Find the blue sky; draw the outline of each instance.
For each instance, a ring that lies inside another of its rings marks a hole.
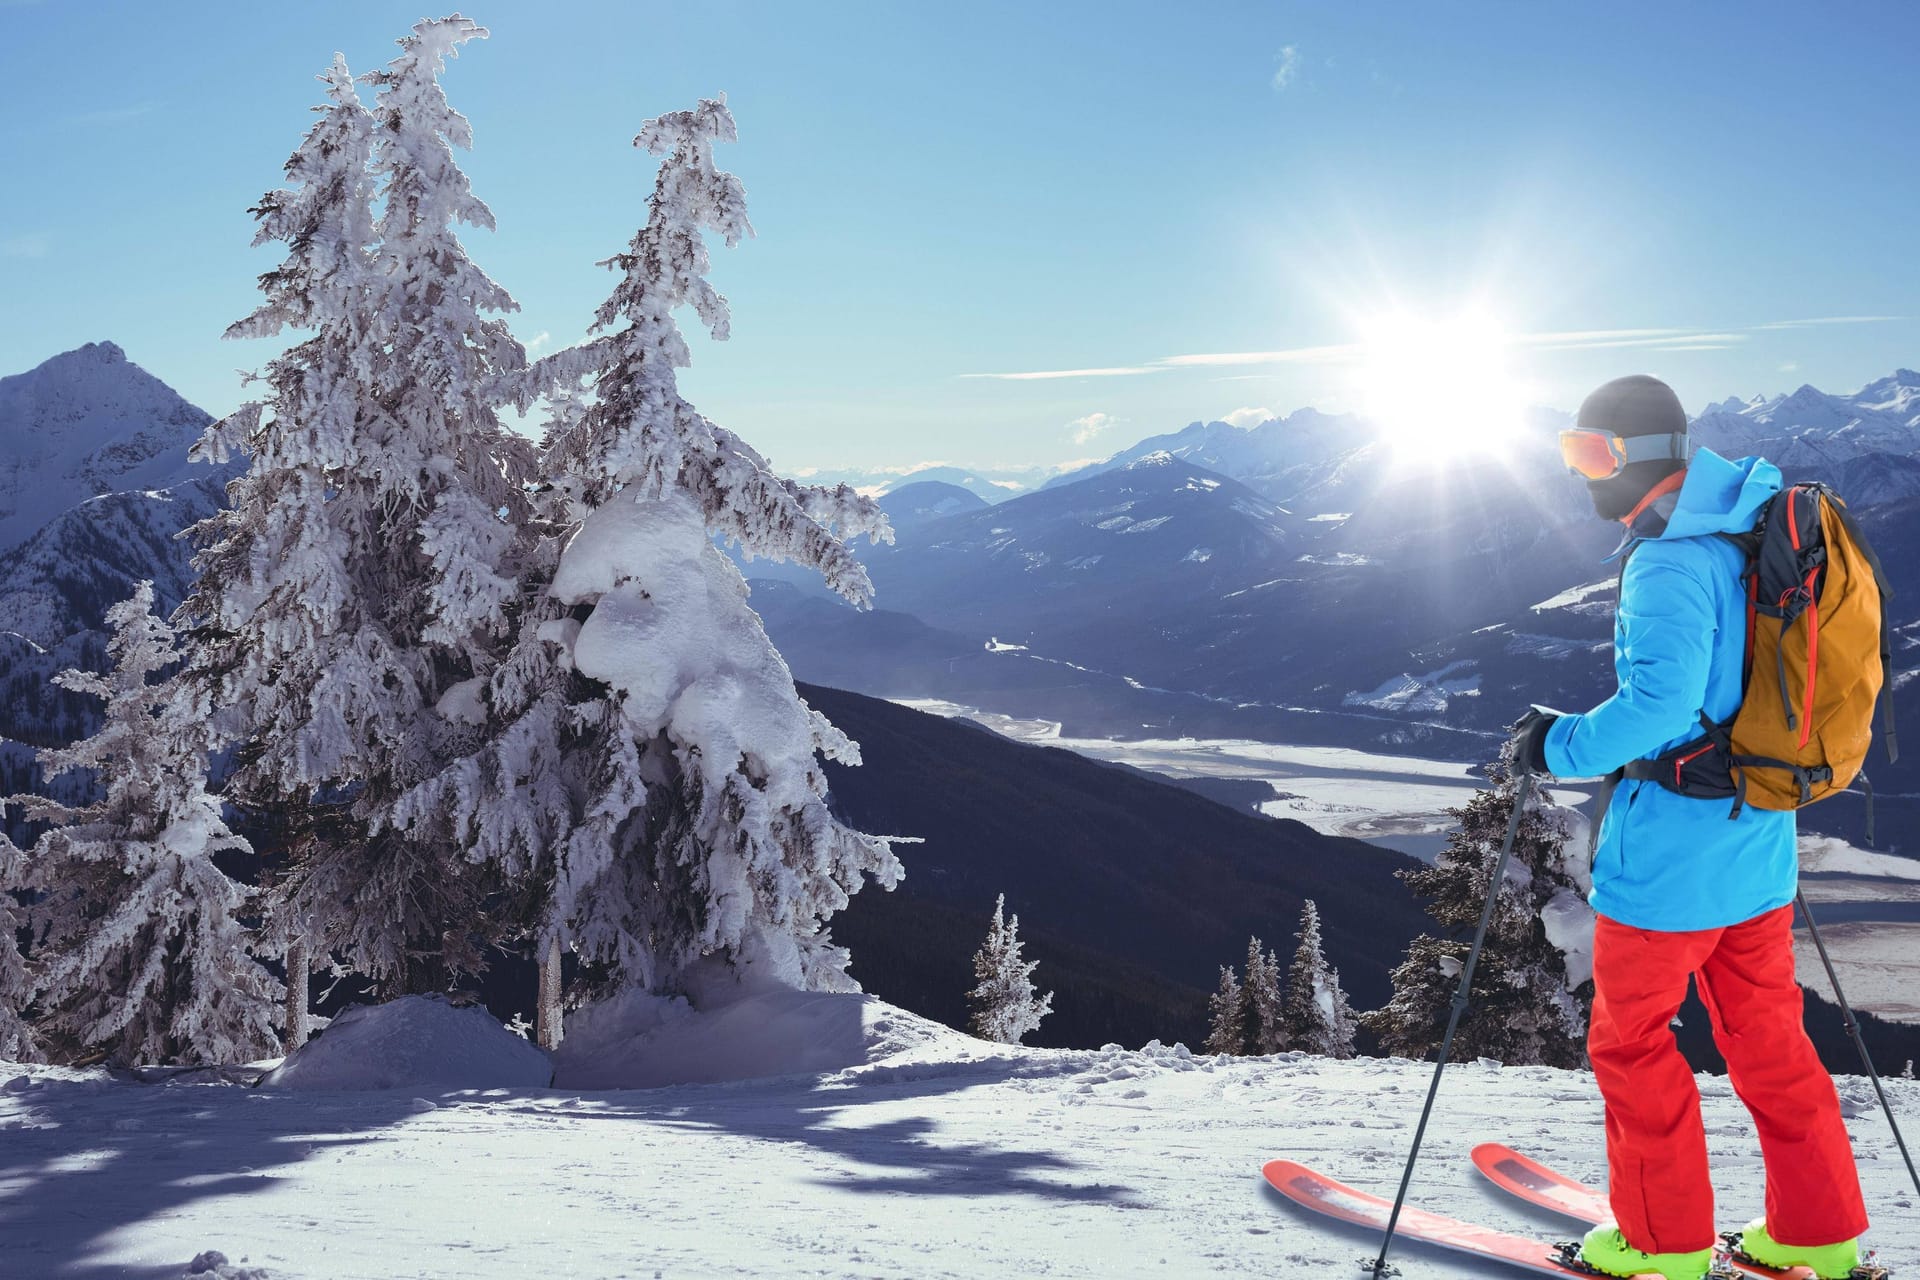
[[[1843,391],[1920,358],[1913,297],[1920,113],[1910,71],[1920,9],[1909,4],[1166,3],[554,3],[469,7],[494,33],[449,67],[446,89],[476,131],[468,169],[500,230],[466,236],[475,258],[519,298],[516,332],[545,349],[579,339],[612,278],[592,264],[622,246],[642,220],[653,167],[629,142],[642,119],[725,90],[742,132],[722,160],[745,180],[758,238],[716,256],[715,280],[735,305],[732,342],[697,342],[687,386],[705,412],[751,439],[784,468],[901,465],[931,459],[1027,466],[1101,454],[1148,434],[1247,408],[1349,407],[1360,392],[1347,348],[1395,309],[1441,320],[1474,305],[1512,338],[1511,369],[1539,401],[1570,408],[1597,381],[1639,370],[1668,378],[1693,410],[1710,399],[1814,384]],[[250,250],[249,204],[277,181],[336,48],[361,72],[384,62],[421,7],[361,0],[315,6],[0,0],[0,72],[15,104],[0,124],[0,372],[15,372],[84,341],[108,338],[209,411],[230,410],[267,349],[218,339],[249,308],[272,250]],[[968,375],[1119,371],[1033,379]]]

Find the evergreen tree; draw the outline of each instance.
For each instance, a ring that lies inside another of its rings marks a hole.
[[[1209,998],[1209,1032],[1203,1047],[1205,1052],[1216,1054],[1239,1055],[1246,1053],[1242,1020],[1244,993],[1236,972],[1229,965],[1220,968],[1220,984],[1216,993]]]
[[[967,993],[970,1006],[970,1030],[980,1038],[1015,1045],[1051,1011],[1052,992],[1039,996],[1030,978],[1038,962],[1024,961],[1018,933],[1018,916],[1004,917],[1004,893],[998,897],[987,938],[973,960],[976,985]]]
[[[1524,814],[1470,993],[1471,1006],[1456,1032],[1455,1054],[1490,1057],[1509,1063],[1577,1068],[1584,1063],[1584,1039],[1592,998],[1590,946],[1592,915],[1585,903],[1584,860],[1569,846],[1567,827],[1545,791],[1535,790],[1541,803]],[[1507,763],[1490,767],[1491,787],[1478,791],[1466,806],[1448,811],[1458,822],[1435,864],[1399,873],[1415,892],[1428,899],[1427,911],[1445,930],[1444,936],[1423,935],[1411,942],[1406,960],[1394,971],[1392,1002],[1360,1019],[1389,1055],[1422,1058],[1438,1044],[1490,885],[1490,876],[1516,800],[1516,786]]]
[[[56,824],[37,839],[30,857],[37,998],[42,1039],[63,1049],[102,1047],[128,1062],[243,1061],[271,1051],[278,983],[248,955],[246,932],[237,919],[246,895],[213,863],[214,854],[249,849],[225,824],[219,801],[205,790],[206,733],[199,719],[178,715],[169,691],[155,678],[178,662],[174,632],[152,613],[153,585],[142,582],[131,599],[109,609],[111,670],[105,676],[71,669],[56,677],[63,687],[105,700],[105,719],[98,733],[76,744],[38,753],[48,777],[89,770],[100,786],[99,799],[77,808],[43,796],[16,797],[29,819]]]
[[[26,928],[28,919],[15,894],[25,889],[25,860],[22,852],[5,833],[0,831],[0,1060],[27,1061],[37,1056],[35,1038],[26,1016],[33,997],[33,989],[19,946],[20,935]]]
[[[363,777],[364,744],[404,719],[418,699],[409,663],[366,599],[354,567],[386,552],[366,473],[375,470],[379,440],[389,434],[370,381],[378,343],[372,323],[372,118],[361,104],[345,59],[337,54],[322,79],[330,103],[284,167],[290,186],[267,193],[255,208],[257,245],[277,240],[289,246],[282,263],[259,279],[265,302],[226,331],[228,339],[271,337],[291,328],[311,331],[267,366],[268,395],[210,428],[196,456],[221,463],[239,451],[251,455],[250,471],[228,485],[228,508],[197,527],[199,578],[179,614],[194,642],[179,690],[236,748],[226,790],[232,802],[277,816],[301,883],[322,867],[347,884],[367,876],[365,826],[352,820],[347,797]],[[287,1050],[304,1043],[309,947],[314,936],[366,957],[381,939],[345,894],[331,901],[279,899],[274,917],[289,971]]]
[[[790,673],[748,604],[745,581],[712,541],[719,534],[751,554],[805,563],[856,606],[870,603],[871,585],[843,538],[892,536],[877,505],[846,487],[806,487],[778,477],[747,443],[704,417],[678,392],[677,372],[691,357],[673,312],[689,305],[716,340],[728,336],[727,303],[708,281],[707,231],[731,245],[749,233],[742,184],[714,166],[713,143],[735,138],[734,119],[720,100],[648,121],[635,144],[663,157],[644,226],[611,264],[621,279],[594,319],[597,337],[548,366],[592,375],[593,402],[558,412],[543,455],[557,528],[549,598],[530,612],[532,634],[551,648],[510,658],[489,691],[495,710],[523,708],[501,733],[496,763],[475,766],[497,774],[511,761],[518,777],[565,779],[542,793],[522,831],[498,840],[473,804],[423,797],[418,809],[462,814],[491,855],[545,863],[544,928],[618,983],[675,991],[689,966],[707,956],[799,988],[847,989],[846,951],[832,944],[825,925],[869,875],[890,888],[900,872],[887,840],[848,829],[829,812],[818,755],[858,764],[858,748],[798,696]],[[542,724],[562,722],[562,762]]]
[[[1324,956],[1317,903],[1309,899],[1304,905],[1295,957],[1288,973],[1282,1022],[1288,1042],[1292,1048],[1321,1056],[1340,1058],[1352,1058],[1355,1016],[1339,983],[1337,971],[1329,966]]]
[[[1280,972],[1276,957],[1264,948],[1260,940],[1256,936],[1249,941],[1240,1012],[1240,1042],[1247,1054],[1264,1055],[1286,1051],[1289,1047],[1284,1022]]]
[[[286,166],[292,185],[260,202],[258,239],[286,242],[285,262],[260,280],[267,301],[228,336],[264,336],[295,327],[312,333],[269,365],[267,397],[209,431],[205,455],[245,449],[252,468],[230,491],[231,509],[202,528],[201,582],[181,612],[197,640],[189,693],[202,712],[228,711],[221,724],[236,749],[231,794],[250,805],[291,810],[290,863],[277,883],[276,925],[291,950],[309,942],[393,991],[436,989],[450,972],[476,969],[491,926],[481,909],[494,867],[471,859],[443,823],[400,829],[400,800],[466,756],[481,738],[485,688],[511,638],[516,527],[524,522],[533,450],[501,426],[494,408],[501,381],[524,370],[524,352],[493,313],[513,309],[512,300],[470,262],[451,224],[493,225],[453,158],[471,135],[437,83],[447,57],[486,31],[459,17],[418,23],[389,67],[366,77],[380,92],[375,112],[362,108],[340,59],[326,77],[331,104]]]

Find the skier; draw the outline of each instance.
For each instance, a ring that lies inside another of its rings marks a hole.
[[[1669,1029],[1694,978],[1734,1086],[1755,1121],[1766,1165],[1765,1217],[1746,1228],[1740,1249],[1762,1264],[1810,1267],[1820,1277],[1846,1277],[1858,1261],[1858,1239],[1867,1224],[1858,1177],[1834,1087],[1805,1032],[1792,948],[1792,904],[1797,888],[1796,819],[1793,811],[1739,807],[1686,795],[1630,773],[1614,793],[1597,834],[1593,875],[1595,994],[1587,1049],[1605,1107],[1612,1223],[1594,1228],[1581,1243],[1580,1259],[1602,1273],[1701,1280],[1709,1271],[1717,1238],[1706,1142],[1694,1078]],[[1759,457],[1729,461],[1703,448],[1689,456],[1686,417],[1675,392],[1654,377],[1632,376],[1609,382],[1589,396],[1560,442],[1564,462],[1586,480],[1597,515],[1626,526],[1615,644],[1616,693],[1586,714],[1556,714],[1537,707],[1514,727],[1516,768],[1564,777],[1605,776],[1698,737],[1701,717],[1722,722],[1742,704],[1747,625],[1743,551],[1723,534],[1746,533],[1783,484],[1779,468]]]

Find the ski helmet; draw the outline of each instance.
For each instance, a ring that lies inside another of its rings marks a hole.
[[[1579,429],[1602,431],[1627,439],[1658,434],[1685,438],[1689,423],[1676,393],[1661,380],[1645,375],[1631,375],[1608,382],[1589,395],[1579,408],[1576,424]],[[1673,457],[1627,462],[1613,477],[1586,481],[1597,514],[1607,520],[1625,519],[1657,484],[1686,467],[1686,461]]]

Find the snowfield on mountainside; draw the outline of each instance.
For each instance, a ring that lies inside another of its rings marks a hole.
[[[1392,1196],[1431,1067],[1402,1060],[1202,1057],[1180,1048],[1035,1050],[976,1041],[863,996],[790,994],[796,1006],[762,1022],[803,1021],[811,1044],[837,1038],[861,1060],[837,1070],[638,1090],[388,1088],[329,1092],[211,1082],[138,1083],[97,1070],[0,1066],[0,1277],[184,1277],[192,1260],[217,1250],[231,1265],[199,1273],[271,1280],[786,1277],[1042,1277],[1347,1276],[1377,1241],[1294,1208],[1264,1186],[1261,1163],[1286,1155],[1373,1193]],[[1483,1185],[1467,1160],[1475,1142],[1503,1141],[1590,1182],[1604,1178],[1601,1107],[1590,1074],[1469,1062],[1450,1067],[1411,1200],[1433,1210],[1549,1240],[1575,1235],[1575,1225],[1516,1203]],[[1865,1080],[1840,1081],[1874,1225],[1867,1239],[1888,1265],[1920,1268],[1920,1210]],[[1760,1210],[1764,1179],[1750,1123],[1723,1078],[1700,1077],[1723,1223],[1735,1227]],[[693,1075],[753,1048],[745,1022],[702,1030],[684,1017],[654,1058],[720,1034],[726,1054],[687,1053]],[[1487,1269],[1410,1242],[1394,1254],[1408,1277],[1485,1277]],[[1896,1079],[1887,1086],[1909,1131],[1920,1127],[1920,1083]],[[444,1055],[462,1052],[441,1021],[429,1038]],[[785,1051],[772,1037],[759,1061],[774,1069]]]

